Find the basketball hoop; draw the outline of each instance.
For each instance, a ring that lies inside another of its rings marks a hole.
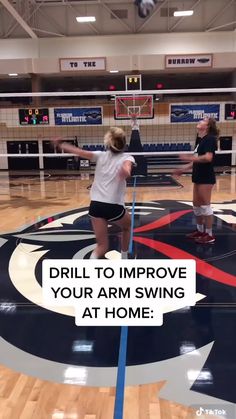
[[[125,95],[127,96],[119,95],[115,96],[115,110],[114,115],[115,119],[120,120],[131,119],[131,120],[151,119],[154,117],[153,104],[153,95],[140,95],[135,94],[131,95]]]

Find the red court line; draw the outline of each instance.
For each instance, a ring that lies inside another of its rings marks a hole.
[[[147,246],[150,248],[154,249],[168,257],[172,259],[194,259],[196,262],[196,269],[199,274],[215,281],[232,286],[236,287],[236,276],[230,274],[220,269],[219,269],[189,253],[182,250],[176,247],[162,242],[147,238],[141,237],[134,237],[133,240],[137,242]]]
[[[154,229],[160,228],[164,226],[169,224],[182,216],[190,212],[192,212],[192,210],[180,210],[182,211],[177,211],[173,213],[168,214],[162,217],[155,221],[140,227],[138,227],[134,229],[134,233],[146,232],[147,231]]]

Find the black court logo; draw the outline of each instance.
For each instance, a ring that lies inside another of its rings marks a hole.
[[[218,373],[220,385],[205,387],[204,393],[236,403],[236,398],[232,378],[235,382],[234,370],[230,367],[232,353],[236,353],[235,325],[230,312],[221,310],[224,305],[232,306],[236,299],[236,276],[235,257],[236,253],[235,226],[232,222],[236,217],[236,201],[214,205],[215,216],[216,243],[212,246],[198,245],[185,239],[185,234],[194,228],[194,220],[191,202],[165,201],[136,203],[133,242],[134,257],[142,259],[171,258],[195,258],[197,262],[197,292],[203,296],[196,306],[165,314],[163,327],[137,328],[130,328],[129,334],[128,357],[129,365],[141,365],[170,360],[214,342],[211,352],[204,366],[214,372],[216,380]],[[89,258],[96,244],[88,214],[88,208],[82,208],[50,217],[11,234],[3,235],[0,239],[0,253],[2,268],[0,307],[1,319],[1,337],[16,347],[41,358],[55,362],[93,367],[113,367],[117,365],[118,347],[120,333],[119,328],[84,328],[75,326],[72,311],[44,308],[42,302],[42,259],[74,258],[78,259]],[[120,251],[120,241],[119,232],[116,227],[108,226],[110,250]],[[83,340],[93,342],[93,353],[72,351],[76,342]],[[149,351],[142,351],[140,344],[142,340],[148,342]],[[196,379],[191,389],[199,392],[199,383]],[[220,364],[224,365],[224,369],[218,370]],[[230,345],[222,344],[230,339]],[[180,354],[180,341],[183,345]]]

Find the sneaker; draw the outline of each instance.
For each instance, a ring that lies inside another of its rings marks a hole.
[[[213,244],[215,241],[215,236],[210,236],[209,234],[205,233],[203,236],[197,239],[196,240],[197,243],[206,244]]]
[[[206,234],[197,230],[196,230],[194,231],[193,232],[186,235],[186,238],[191,239],[197,239],[201,238]]]

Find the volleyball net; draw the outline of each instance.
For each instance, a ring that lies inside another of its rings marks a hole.
[[[95,151],[104,149],[103,136],[110,126],[119,126],[123,128],[126,134],[129,151],[147,164],[147,172],[163,167],[169,169],[181,163],[177,155],[184,153],[191,153],[194,149],[196,137],[196,125],[198,121],[206,117],[213,117],[217,121],[220,132],[219,144],[216,161],[216,165],[220,167],[231,167],[236,165],[236,99],[236,88],[221,88],[217,89],[201,89],[149,91],[129,92],[125,91],[76,92],[7,93],[0,93],[0,121],[1,129],[0,152],[0,170],[62,170],[92,168],[84,161],[77,162],[69,153],[64,153],[52,144],[51,139],[61,136],[64,140],[88,150]]]

